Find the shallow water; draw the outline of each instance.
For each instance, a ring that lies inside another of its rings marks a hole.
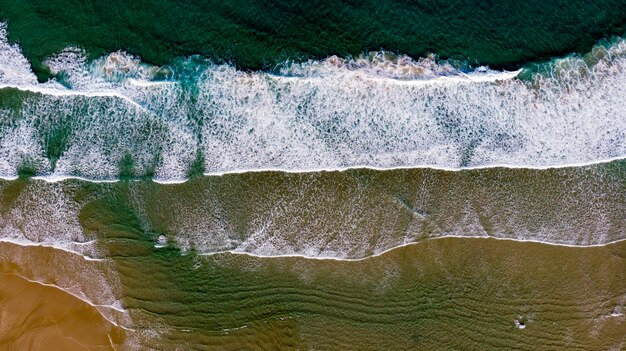
[[[0,243],[3,269],[19,270],[20,274],[55,285],[98,307],[101,316],[125,329],[124,349],[335,349],[339,348],[486,349],[516,348],[521,349],[619,349],[624,345],[626,252],[623,235],[624,169],[622,160],[593,166],[538,170],[497,168],[457,171],[424,169],[379,171],[362,169],[342,172],[299,173],[263,172],[196,177],[182,184],[160,184],[145,180],[97,183],[80,180],[53,182],[23,178],[1,182],[2,237],[15,243]],[[275,256],[299,254],[310,257],[260,257],[243,253],[214,253],[223,249]],[[445,235],[486,236],[482,238],[437,238]],[[540,240],[546,243],[520,242],[514,240]],[[27,246],[43,243],[54,247]]]
[[[59,305],[48,306],[49,301],[62,301],[56,295],[64,292],[2,275],[3,288],[12,287],[0,295],[8,304],[6,308],[37,306],[36,310],[18,313],[30,323],[22,325],[28,332],[22,341],[35,345],[46,340],[72,342],[54,333],[78,333],[82,344],[105,345],[107,332],[114,342],[126,342],[115,349],[217,350],[240,349],[379,349],[383,348],[495,350],[505,348],[524,350],[545,349],[618,350],[624,347],[626,296],[625,274],[626,242],[597,247],[578,248],[477,238],[448,238],[425,241],[361,261],[314,260],[302,258],[264,258],[232,253],[203,256],[166,248],[153,248],[149,242],[120,237],[119,229],[112,223],[108,246],[122,245],[125,249],[112,257],[120,278],[124,305],[132,319],[129,330],[122,331],[107,324],[93,308],[66,294],[63,306],[78,306],[76,316],[63,308],[62,321],[56,317]],[[74,269],[81,269],[91,261],[74,262]],[[85,277],[77,277],[76,283],[92,283]],[[49,318],[55,318],[56,328],[50,329]],[[33,291],[34,295],[23,293],[16,297],[16,291]],[[23,247],[22,253],[38,248]]]
[[[309,257],[362,258],[399,246],[428,238],[450,236],[476,236],[538,241],[554,244],[587,246],[604,244],[624,239],[625,184],[624,161],[612,162],[593,166],[538,170],[497,168],[457,171],[422,169],[381,171],[362,169],[345,171],[304,173],[260,172],[196,177],[182,184],[158,184],[146,179],[111,183],[93,183],[82,180],[68,180],[50,183],[42,180],[22,179],[0,182],[0,233],[5,240],[28,243],[41,243],[71,250],[90,257],[100,257],[108,253],[101,248],[101,226],[116,220],[120,231],[128,230],[155,245],[171,245],[184,251],[194,250],[199,253],[237,251],[269,256],[300,255]]]
[[[115,350],[115,346],[123,342],[123,331],[118,330],[101,317],[92,307],[53,288],[30,282],[16,275],[1,273],[0,278],[0,302],[2,306],[2,335],[0,339],[0,346],[5,350],[47,350],[52,344],[56,348],[66,350]]]

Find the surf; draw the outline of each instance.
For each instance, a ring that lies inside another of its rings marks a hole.
[[[597,163],[626,157],[626,121],[621,103],[626,95],[626,45],[621,37],[599,43],[587,55],[573,55],[508,73],[430,57],[417,59],[379,51],[352,58],[331,57],[322,61],[287,62],[268,72],[241,71],[228,64],[217,64],[200,57],[182,59],[162,67],[148,65],[121,50],[89,62],[81,48],[71,47],[45,61],[56,78],[39,84],[18,45],[7,43],[5,24],[0,33],[0,96],[0,177],[10,179],[26,173],[53,180],[73,177],[102,181],[145,176],[160,182],[180,182],[195,174],[221,174],[266,170],[294,172],[359,168],[388,169],[422,167],[453,170],[498,167],[545,168]]]
[[[294,255],[315,258],[357,259],[376,255],[399,246],[440,237],[490,237],[567,246],[585,246],[603,245],[624,239],[624,219],[620,215],[625,209],[624,160],[578,167],[543,169],[496,168],[450,171],[423,168],[386,170],[359,169],[329,172],[288,173],[267,171],[195,177],[183,183],[161,184],[145,179],[107,183],[98,183],[77,179],[52,182],[41,179],[23,179],[0,182],[0,210],[3,214],[0,229],[3,240],[24,244],[54,246],[78,253],[91,259],[101,259],[113,255],[126,255],[122,247],[112,246],[112,253],[103,248],[109,238],[101,232],[105,226],[115,225],[114,233],[125,240],[131,236],[151,250],[177,250],[207,254],[219,252],[240,252],[262,256]]]

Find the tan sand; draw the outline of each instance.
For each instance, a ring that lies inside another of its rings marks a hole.
[[[124,330],[115,326],[104,318],[94,307],[56,287],[30,281],[12,273],[0,273],[0,350],[64,350],[68,351],[79,350],[116,350],[116,345],[120,345],[124,339]]]

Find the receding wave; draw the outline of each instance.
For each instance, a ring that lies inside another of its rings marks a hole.
[[[0,176],[8,178],[24,173],[54,177],[77,176],[96,180],[132,176],[145,176],[164,181],[182,180],[195,173],[218,173],[270,169],[293,171],[363,167],[387,168],[404,167],[431,167],[452,169],[504,165],[520,167],[543,167],[586,163],[626,156],[626,121],[623,103],[626,93],[626,42],[620,38],[599,44],[586,55],[566,57],[518,72],[496,72],[483,67],[473,69],[428,57],[416,60],[387,53],[373,53],[350,59],[337,58],[301,63],[287,63],[272,72],[242,72],[229,65],[216,65],[196,56],[161,67],[150,66],[123,52],[115,52],[90,63],[80,48],[69,48],[45,62],[56,78],[46,83],[38,83],[18,45],[7,43],[5,24],[0,29],[0,117]]]
[[[359,169],[342,172],[314,172],[306,173],[258,172],[196,177],[182,184],[160,184],[147,180],[111,183],[94,183],[74,179],[55,183],[24,179],[0,182],[1,209],[0,234],[15,241],[39,243],[61,247],[92,257],[127,254],[124,245],[108,250],[104,244],[112,236],[103,232],[106,228],[124,240],[143,240],[151,248],[182,250],[205,254],[227,251],[266,256],[296,255],[317,258],[353,259],[377,255],[392,248],[427,239],[453,236],[487,237],[575,246],[603,245],[625,239],[626,186],[626,161],[615,161],[599,165],[539,170],[499,168],[453,171],[426,169],[371,170]]]
[[[0,297],[3,307],[3,332],[0,338],[0,345],[6,350],[34,349],[43,348],[42,345],[52,345],[56,348],[70,351],[87,350],[114,350],[124,344],[124,331],[108,322],[91,306],[49,285],[43,285],[23,279],[19,276],[0,273],[0,280],[2,284],[0,290]]]

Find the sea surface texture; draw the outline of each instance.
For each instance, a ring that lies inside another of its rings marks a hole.
[[[0,0],[0,350],[626,350],[626,3],[622,1],[324,1],[51,1]]]

